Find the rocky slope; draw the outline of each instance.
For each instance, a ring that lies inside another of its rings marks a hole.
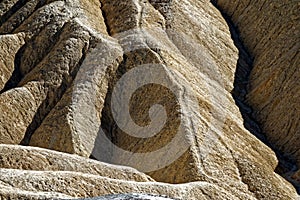
[[[0,62],[1,68],[0,93],[0,199],[65,199],[123,193],[139,193],[163,195],[177,199],[297,199],[296,188],[275,172],[278,162],[274,152],[250,132],[231,93],[237,90],[240,95],[246,96],[245,91],[236,88],[238,66],[247,68],[251,65],[248,60],[254,59],[250,82],[251,86],[247,99],[256,111],[254,115],[261,123],[268,140],[274,147],[278,146],[270,137],[274,133],[268,129],[275,122],[280,130],[289,125],[287,143],[280,145],[291,159],[297,159],[298,142],[297,95],[299,91],[295,85],[295,95],[283,95],[296,103],[290,105],[285,98],[270,96],[263,97],[256,88],[268,78],[273,77],[267,91],[275,93],[277,89],[296,82],[298,68],[296,35],[287,28],[282,37],[291,38],[292,51],[285,51],[285,46],[269,46],[267,41],[256,51],[254,47],[260,44],[253,40],[257,35],[247,34],[247,20],[257,11],[241,3],[237,8],[222,1],[215,2],[226,12],[234,12],[238,20],[243,16],[242,25],[232,18],[239,28],[241,37],[250,51],[250,57],[246,52],[241,56],[242,45],[234,43],[228,25],[218,9],[208,0],[161,0],[134,0],[120,1],[116,0],[64,1],[46,0],[14,1],[4,0],[0,2]],[[259,63],[270,63],[280,77],[282,73],[293,74],[290,78],[276,78]],[[276,49],[282,49],[281,57],[275,57],[274,65],[264,58]],[[269,25],[264,16],[256,15],[261,29]],[[281,107],[264,121],[266,115],[276,104]],[[290,115],[284,115],[284,111],[292,107],[297,109]],[[257,112],[264,103],[269,106],[262,112]],[[258,126],[253,122],[249,126],[258,131]],[[266,7],[266,13],[272,13],[273,7]],[[295,15],[285,15],[286,20]],[[263,98],[268,98],[271,103],[265,102]],[[297,8],[291,3],[291,10]],[[283,119],[277,120],[283,114]]]
[[[278,169],[290,177],[294,183],[300,185],[300,173],[299,169],[300,165],[300,106],[299,102],[300,96],[300,86],[299,82],[300,74],[299,64],[300,62],[299,51],[300,37],[299,10],[300,4],[296,1],[232,1],[229,3],[228,1],[218,0],[216,2],[220,9],[231,19],[238,29],[242,40],[253,58],[253,68],[250,75],[248,91],[246,102],[255,110],[252,114],[260,124],[269,142],[273,148],[296,164],[296,167],[290,167],[290,169]]]

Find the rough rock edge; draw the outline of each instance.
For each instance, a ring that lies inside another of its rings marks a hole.
[[[20,169],[27,170],[41,170],[60,171],[70,171],[86,173],[107,177],[115,179],[128,180],[144,182],[150,181],[154,181],[153,179],[143,173],[140,172],[133,168],[122,166],[114,165],[97,161],[79,156],[50,150],[37,147],[28,147],[16,145],[10,145],[0,144],[0,168]],[[34,160],[35,162],[31,161]]]

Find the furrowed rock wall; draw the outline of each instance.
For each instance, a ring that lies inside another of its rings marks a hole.
[[[254,116],[260,124],[269,142],[274,148],[297,164],[297,168],[288,173],[299,186],[300,182],[299,172],[300,162],[300,106],[299,102],[300,96],[300,85],[299,81],[300,75],[300,70],[299,66],[300,62],[299,52],[300,42],[299,8],[300,6],[298,1],[227,1],[218,0],[216,3],[222,11],[228,15],[238,29],[241,39],[247,48],[253,59],[253,68],[250,73],[248,92],[246,100],[248,104],[252,106]]]
[[[107,194],[130,193],[156,194],[181,199],[295,199],[297,195],[295,188],[274,171],[278,163],[275,153],[267,146],[245,129],[243,119],[231,93],[234,88],[235,74],[239,53],[232,39],[227,23],[211,2],[204,0],[182,0],[145,1],[139,0],[64,1],[46,0],[15,1],[2,0],[0,4],[0,46],[1,71],[0,116],[0,199],[26,199],[94,197]]]

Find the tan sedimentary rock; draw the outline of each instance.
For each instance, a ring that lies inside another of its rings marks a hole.
[[[19,50],[24,44],[24,34],[20,33],[18,34],[0,35],[0,86],[0,90],[2,90],[11,77],[15,69],[15,63],[16,55]]]
[[[142,193],[163,194],[174,198],[195,200],[208,198],[217,199],[239,199],[239,197],[231,194],[227,191],[213,184],[205,182],[198,182],[174,185],[162,183],[144,182],[136,182],[113,179],[105,177],[82,173],[76,172],[67,172],[59,171],[55,172],[45,171],[28,171],[12,169],[0,169],[0,180],[2,184],[7,184],[8,188],[14,187],[22,191],[34,192],[38,192],[42,191],[44,193],[49,192],[48,197],[51,197],[51,193],[68,196],[77,197],[83,197],[98,196],[106,194],[114,193],[118,194],[123,193]],[[14,195],[7,192],[6,187],[0,189],[1,193],[5,192],[9,195],[4,197],[4,199]],[[254,199],[252,196],[246,199]]]
[[[22,143],[80,155],[86,157],[92,156],[101,161],[131,166],[150,175],[154,180],[171,183],[187,183],[176,185],[155,182],[141,183],[136,181],[151,181],[145,174],[126,168],[118,168],[75,156],[28,147],[24,148],[3,145],[0,154],[3,162],[0,171],[1,194],[3,198],[36,198],[60,196],[84,197],[115,193],[135,192],[161,194],[184,199],[296,199],[296,192],[292,185],[274,172],[277,164],[275,153],[245,129],[241,115],[231,95],[239,52],[232,41],[228,26],[218,10],[209,1],[201,0],[166,1],[112,0],[91,1],[44,1],[40,3],[34,0],[18,4],[19,9],[13,13],[4,14],[0,29],[1,34],[24,32],[26,43],[20,61],[20,72],[23,77],[18,86],[10,89],[0,95],[0,143]],[[59,159],[55,165],[51,165],[53,159]],[[17,190],[16,194],[11,193],[13,189]]]
[[[76,68],[82,57],[89,37],[88,32],[78,30],[77,33],[67,31],[73,28],[81,29],[76,23],[71,23],[65,26],[65,30],[67,33],[59,40],[57,45],[52,50],[41,62],[25,76],[19,84],[20,87],[14,88],[4,93],[0,96],[1,104],[1,127],[2,129],[1,134],[9,135],[13,136],[9,140],[5,140],[1,137],[0,143],[10,143],[19,144],[24,137],[26,132],[37,127],[36,122],[41,121],[44,116],[49,112],[59,99],[62,94],[71,83],[72,81],[72,73]],[[69,45],[69,50],[64,47]]]
[[[217,179],[223,188],[225,181],[235,187],[230,190],[240,194],[252,195],[258,198],[273,198],[277,197],[288,198],[293,196],[292,186],[289,195],[284,188],[282,179],[273,172],[276,166],[276,160],[273,153],[243,128],[241,117],[230,95],[238,53],[230,39],[228,29],[218,13],[211,4],[195,1],[160,3],[153,5],[157,7],[162,6],[167,7],[166,12],[158,13],[149,4],[136,1],[123,2],[120,6],[117,1],[103,1],[103,8],[108,24],[109,29],[113,36],[118,39],[125,52],[126,58],[120,66],[120,73],[128,71],[143,64],[158,63],[165,65],[167,69],[173,70],[183,76],[171,75],[162,70],[166,78],[175,79],[172,86],[176,88],[175,98],[162,88],[153,85],[137,91],[131,99],[130,104],[133,109],[130,114],[137,124],[145,126],[149,123],[148,110],[156,101],[165,106],[170,122],[166,122],[166,128],[150,140],[144,139],[137,139],[120,130],[109,112],[111,106],[109,98],[104,113],[112,118],[104,121],[103,127],[108,133],[113,130],[111,136],[117,146],[137,153],[154,151],[172,142],[170,138],[174,137],[178,130],[176,110],[178,104],[181,108],[181,123],[185,123],[185,119],[196,126],[184,126],[184,130],[190,146],[180,158],[164,168],[149,172],[154,179],[167,182],[177,183],[201,180],[211,181]],[[126,153],[113,153],[107,161],[126,164]],[[135,163],[129,155],[128,164],[144,172],[146,162],[139,159]],[[197,100],[189,102],[190,107],[185,107],[186,97],[192,93]],[[131,9],[131,20],[126,23],[121,23],[122,16],[126,17]],[[122,89],[127,90],[135,83],[130,82]],[[142,97],[147,94],[153,98],[153,102]],[[127,12],[122,12],[115,18],[115,13],[120,10],[126,10]],[[155,15],[154,21],[148,21],[150,15]],[[140,79],[145,79],[149,76],[140,75]],[[164,20],[166,14],[173,18]],[[154,156],[155,163],[159,163],[158,158]],[[193,20],[193,17],[199,17],[199,21]],[[130,37],[139,39],[128,41]],[[116,101],[122,104],[122,98]],[[164,159],[169,159],[167,153]],[[135,30],[128,31],[128,27]],[[193,104],[198,104],[199,109]],[[264,186],[267,181],[269,186]],[[168,27],[164,33],[164,27]],[[185,96],[179,95],[185,92]],[[125,114],[120,118],[126,118]],[[217,117],[218,122],[214,121]],[[254,168],[261,169],[256,171]],[[195,113],[191,112],[191,108]]]
[[[249,92],[247,96],[247,101],[253,108],[255,117],[260,123],[271,145],[297,163],[300,168],[300,106],[299,102],[300,96],[300,86],[299,82],[300,74],[300,58],[299,53],[300,43],[299,2],[293,1],[229,1],[218,0],[217,4],[232,20],[239,30],[241,38],[254,59],[253,64],[253,68],[251,72],[249,86]]]
[[[1,32],[8,32],[12,31],[17,32],[23,31],[26,35],[26,45],[20,58],[20,70],[23,77],[22,81],[18,84],[19,88],[14,88],[1,95],[1,110],[3,111],[0,117],[2,122],[1,127],[3,137],[0,138],[1,143],[10,143],[19,144],[27,133],[31,135],[44,118],[55,105],[69,86],[70,86],[90,44],[91,35],[85,26],[80,24],[89,24],[85,21],[89,19],[91,26],[97,30],[105,33],[106,29],[101,24],[101,19],[97,21],[100,10],[100,4],[95,1],[90,4],[94,9],[88,9],[86,3],[54,1],[50,2],[28,16],[26,20],[22,21],[18,24],[7,21],[1,26]],[[14,15],[18,16],[27,8],[26,6],[19,9]],[[5,23],[14,27],[10,30],[6,29]],[[98,6],[98,12],[94,11]],[[25,139],[25,143],[28,143],[28,139]],[[90,14],[84,15],[85,11]],[[29,0],[28,4],[34,2]],[[92,17],[94,12],[94,20]]]
[[[137,181],[141,182],[154,181],[150,177],[134,169],[127,167],[112,165],[78,156],[54,151],[35,147],[27,147],[15,145],[8,145],[0,144],[0,168],[20,169],[24,170],[49,171],[70,171],[79,172],[103,176],[110,178],[117,179],[132,181]]]
[[[30,140],[30,145],[42,147],[70,153],[75,153],[87,157],[91,155],[100,125],[101,111],[103,107],[108,85],[112,72],[116,70],[120,60],[122,60],[122,50],[118,44],[114,40],[98,35],[97,38],[100,42],[88,54],[81,66],[78,73],[79,75],[75,78],[74,83],[66,92],[55,107],[51,111],[40,126],[34,133]],[[96,96],[91,96],[91,94],[96,94]]]
[[[1,200],[12,199],[54,199],[73,199],[74,197],[60,193],[56,192],[49,192],[33,191],[23,190],[16,187],[11,187],[13,186],[1,182],[0,185],[0,198]]]

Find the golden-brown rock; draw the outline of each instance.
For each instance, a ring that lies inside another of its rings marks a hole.
[[[104,101],[112,72],[115,71],[122,57],[122,50],[116,41],[98,35],[97,38],[100,42],[88,53],[78,72],[79,75],[75,78],[74,83],[65,93],[63,96],[43,121],[43,122],[34,133],[30,140],[30,145],[37,146],[80,155],[88,157],[91,155],[100,125],[101,111],[104,105]],[[97,93],[97,96],[91,96],[90,93]]]
[[[16,55],[19,50],[24,44],[24,34],[20,33],[18,34],[17,34],[0,35],[0,90],[2,90],[10,79],[12,78],[12,75],[15,69],[15,65]]]
[[[275,155],[265,146],[244,129],[240,114],[230,94],[233,84],[234,71],[238,57],[238,53],[231,40],[228,29],[217,11],[213,12],[213,6],[209,3],[190,1],[186,4],[175,1],[169,4],[166,11],[174,18],[162,20],[164,13],[157,13],[148,3],[135,1],[124,2],[116,7],[117,1],[103,1],[103,7],[109,27],[114,37],[118,39],[125,52],[125,58],[118,70],[116,85],[111,85],[111,93],[108,97],[104,111],[103,129],[120,149],[112,149],[112,153],[103,155],[101,150],[103,145],[96,146],[93,155],[97,158],[110,162],[128,165],[147,172],[156,180],[174,183],[178,183],[203,180],[215,183],[225,188],[227,184],[234,186],[230,188],[231,192],[243,195],[252,195],[258,198],[291,198],[295,193],[294,189],[273,172],[276,166]],[[168,118],[162,131],[149,139],[133,137],[127,134],[135,128],[128,119],[132,117],[135,123],[141,126],[154,125],[155,121],[149,122],[148,109],[157,102],[165,107]],[[122,110],[125,99],[120,95],[113,99],[114,93],[121,84],[123,91],[132,91],[133,87],[138,88],[130,99],[130,116]],[[174,156],[184,144],[171,139],[177,138],[178,132],[183,131],[189,147],[177,160],[171,163]],[[176,81],[162,84],[168,89],[154,85],[150,85],[139,88],[139,82],[162,80],[162,77]],[[141,65],[151,63],[153,68],[159,69],[158,64],[164,65],[158,74],[149,68],[149,74],[145,74],[139,69]],[[126,9],[131,10],[130,25],[117,21],[128,15],[125,11],[115,17],[118,9]],[[160,154],[161,150],[170,143],[178,147],[174,150],[170,146],[168,153]],[[157,164],[156,168],[145,161],[149,158]],[[132,79],[123,83],[121,78],[129,75]],[[127,119],[120,123],[114,112],[120,113],[119,119]],[[147,21],[149,15],[154,15],[153,21]],[[152,96],[152,101],[145,98],[145,94]],[[250,165],[262,170],[252,171]],[[195,16],[202,18],[198,21],[192,20]],[[164,6],[169,3],[159,5],[155,3],[155,7]],[[121,149],[136,153],[131,155]],[[168,164],[160,166],[165,160]],[[206,23],[211,24],[210,28],[206,27]],[[104,140],[102,135],[98,140]],[[162,162],[160,155],[164,155]],[[288,193],[285,187],[290,188]],[[166,23],[159,26],[162,21]],[[137,73],[133,75],[136,67]],[[213,28],[216,23],[218,28]],[[176,88],[174,93],[171,88]],[[184,102],[189,102],[188,107]],[[184,123],[194,124],[189,126]]]
[[[122,1],[110,0],[92,1],[33,1],[21,2],[3,12],[1,23],[0,32],[5,34],[24,32],[26,43],[22,50],[17,68],[21,76],[18,84],[13,85],[0,95],[0,143],[27,144],[80,155],[86,157],[92,157],[105,162],[133,167],[148,174],[155,180],[168,183],[146,182],[142,183],[137,181],[152,181],[145,174],[126,168],[101,163],[76,156],[29,147],[1,146],[2,169],[0,171],[1,194],[3,198],[38,198],[59,196],[63,198],[93,196],[111,193],[121,193],[136,192],[161,194],[184,199],[296,199],[296,192],[292,185],[274,172],[277,165],[277,159],[274,152],[245,129],[242,116],[231,94],[234,85],[236,65],[239,59],[239,53],[232,40],[228,26],[219,11],[208,0],[159,1],[151,0],[147,1],[133,0]],[[17,190],[16,194],[12,193],[13,189]],[[169,183],[181,183],[175,185]]]
[[[14,85],[14,87],[18,84],[19,88],[13,88],[0,96],[1,106],[1,123],[0,127],[1,131],[0,143],[9,143],[17,144],[21,143],[28,144],[31,136],[34,131],[60,99],[65,91],[70,86],[77,71],[85,56],[85,54],[89,47],[91,38],[88,25],[93,28],[102,33],[106,33],[106,29],[101,15],[100,4],[98,1],[85,2],[77,1],[51,1],[43,2],[32,0],[23,4],[20,2],[11,8],[4,15],[0,30],[1,33],[25,32],[26,36],[25,39],[26,43],[20,53],[18,66],[15,66],[22,77],[20,82]]]
[[[40,192],[44,195],[48,193],[47,197],[52,198],[59,194],[62,198],[66,199],[66,196],[78,197],[87,197],[98,196],[113,193],[117,194],[124,193],[142,193],[161,194],[166,195],[172,198],[196,200],[201,199],[226,199],[230,200],[235,199],[239,199],[239,197],[231,194],[227,191],[213,184],[205,182],[198,182],[174,185],[162,183],[144,182],[136,182],[113,179],[105,177],[82,173],[62,171],[53,172],[49,171],[28,171],[12,169],[0,169],[0,181],[2,185],[4,184],[7,186],[0,189],[0,193],[5,199],[15,196],[19,197],[23,194],[16,195],[6,191],[12,188],[18,191]],[[247,200],[255,198],[248,196]],[[33,198],[37,195],[29,197]]]
[[[0,144],[0,168],[31,170],[44,171],[70,171],[86,173],[91,174],[108,177],[108,178],[142,182],[153,181],[150,177],[134,169],[127,167],[112,165],[78,156],[54,151],[35,147],[27,147],[15,145],[8,145]]]
[[[300,96],[300,86],[299,82],[300,74],[300,66],[299,45],[300,43],[299,2],[295,1],[250,1],[246,0],[240,1],[230,1],[218,0],[217,4],[232,20],[239,30],[241,38],[248,49],[254,60],[249,82],[249,92],[247,96],[247,101],[253,108],[255,118],[260,122],[270,144],[282,153],[288,156],[291,160],[296,161],[299,169],[300,165],[300,106],[299,102]],[[298,182],[299,187],[300,189],[300,182]]]

